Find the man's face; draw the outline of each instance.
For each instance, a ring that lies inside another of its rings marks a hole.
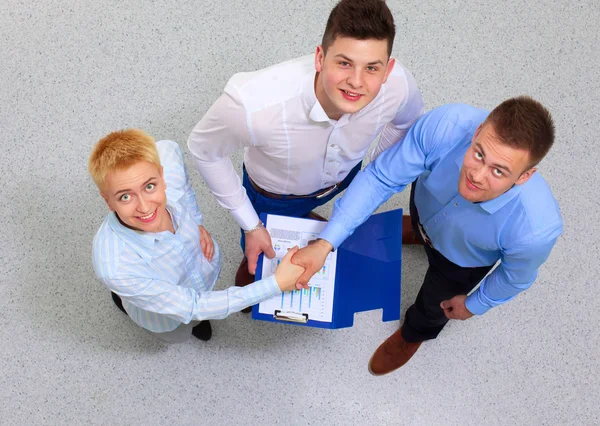
[[[166,184],[163,178],[163,170],[152,163],[146,162],[139,162],[127,169],[110,172],[107,176],[106,181],[101,193],[111,211],[115,212],[123,223],[130,228],[146,232],[161,232],[171,228],[171,220],[166,208]]]
[[[370,103],[378,94],[382,84],[386,81],[393,68],[395,62],[393,58],[388,59],[388,45],[387,40],[378,40],[372,39],[362,40],[346,37],[337,37],[327,50],[326,55],[322,47],[318,45],[315,56],[315,69],[319,73],[315,83],[316,96],[329,118],[337,120],[345,113],[352,114],[359,111]]]
[[[519,185],[525,183],[535,171],[535,167],[529,167],[530,161],[530,156],[528,151],[513,148],[503,143],[497,136],[491,124],[484,124],[479,127],[474,136],[470,147],[465,154],[458,184],[459,193],[467,200],[471,202],[482,202],[496,198],[506,192],[514,185]]]

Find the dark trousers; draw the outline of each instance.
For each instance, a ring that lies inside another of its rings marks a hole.
[[[258,215],[262,213],[267,213],[285,216],[294,217],[308,218],[311,211],[317,207],[326,203],[332,199],[338,194],[346,189],[361,168],[362,162],[359,162],[349,173],[345,179],[340,184],[331,194],[321,198],[314,196],[303,198],[288,199],[284,197],[283,199],[274,199],[263,196],[256,191],[250,182],[245,166],[243,168],[243,185],[252,204]],[[245,235],[242,229],[240,244],[243,252],[245,250]]]
[[[450,299],[457,295],[466,295],[481,281],[494,265],[482,267],[461,267],[448,260],[439,252],[425,243],[424,245],[428,260],[429,266],[422,285],[415,302],[407,311],[402,329],[402,337],[409,342],[418,342],[436,338],[448,321],[440,305],[442,301]],[[411,224],[414,232],[420,237],[418,212],[414,202],[414,193],[415,183],[411,186],[410,207]]]

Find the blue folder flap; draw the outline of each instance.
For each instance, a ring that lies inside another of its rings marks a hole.
[[[382,321],[391,321],[400,319],[402,230],[402,209],[372,215],[367,221],[357,228],[353,234],[338,248],[338,255],[336,281],[334,309],[334,329],[353,326],[354,313],[378,309],[383,309]]]
[[[401,233],[402,209],[392,211],[378,214],[372,216],[362,225],[358,227],[355,231],[339,248],[344,252],[353,252],[359,255],[368,257],[386,262],[396,261],[400,258],[401,252]]]

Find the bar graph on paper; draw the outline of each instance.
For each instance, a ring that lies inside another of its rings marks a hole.
[[[279,309],[282,311],[289,311],[301,313],[308,313],[310,318],[317,318],[323,316],[327,310],[325,303],[327,299],[324,288],[309,286],[309,288],[295,291],[282,293],[279,299]]]
[[[284,312],[291,312],[308,314],[309,320],[328,322],[332,322],[332,317],[335,283],[335,272],[337,253],[333,252],[329,255],[324,265],[309,281],[309,288],[283,293],[281,295],[260,303],[259,312],[265,314],[272,314],[277,310]],[[267,222],[267,229],[271,235],[274,250],[276,254],[275,258],[271,259],[263,258],[262,278],[273,274],[290,247],[296,246],[303,247],[316,238],[327,223],[308,220],[269,215]]]

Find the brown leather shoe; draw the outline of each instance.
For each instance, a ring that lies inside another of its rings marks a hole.
[[[411,220],[410,216],[403,215],[402,222],[402,245],[423,245],[423,242],[421,236],[416,234],[415,233],[412,227]]]
[[[323,221],[327,222],[328,220],[322,216],[318,214],[313,211],[312,210],[309,214],[309,218],[314,220]]]
[[[413,343],[405,341],[401,334],[402,328],[397,331],[381,344],[370,359],[368,367],[370,373],[376,376],[387,374],[401,367],[408,362],[418,349],[422,342]]]
[[[235,280],[235,286],[240,287],[244,287],[249,284],[253,283],[256,277],[248,272],[248,262],[246,257],[244,257],[236,273]],[[247,307],[242,310],[243,313],[249,313],[252,311],[252,307]]]

